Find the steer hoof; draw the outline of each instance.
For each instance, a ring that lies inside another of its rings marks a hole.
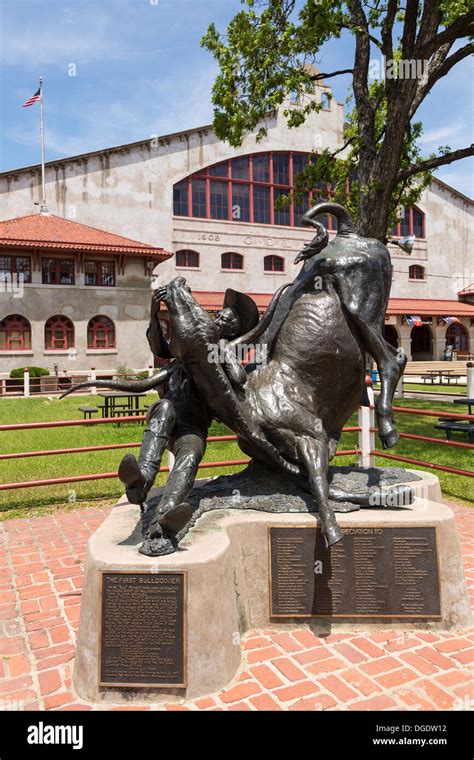
[[[396,428],[391,415],[378,415],[377,419],[378,427],[378,434],[384,449],[391,448],[395,446],[398,441],[400,436]]]
[[[389,433],[383,434],[379,433],[379,437],[382,443],[383,449],[387,449],[392,448],[396,445],[400,437],[400,435],[394,427]]]
[[[340,527],[336,524],[330,526],[323,530],[323,535],[325,540],[326,548],[328,548],[340,541],[344,536],[343,532]]]

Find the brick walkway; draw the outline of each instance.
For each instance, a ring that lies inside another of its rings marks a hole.
[[[290,630],[281,626],[247,633],[243,641],[243,659],[239,674],[225,690],[190,702],[154,705],[134,705],[133,709],[289,710],[376,709],[395,710],[470,709],[474,703],[471,668],[474,660],[474,630],[456,633],[406,632],[394,630],[321,636],[314,635],[308,626]],[[87,539],[111,510],[86,509],[35,518],[3,522],[1,528],[0,569],[0,618],[3,628],[0,640],[0,709],[93,709],[94,705],[78,700],[71,688],[71,677],[80,606],[83,575],[82,567]],[[474,544],[473,517],[468,507],[453,506],[461,540],[470,594],[474,597]],[[115,709],[109,704],[96,709]]]

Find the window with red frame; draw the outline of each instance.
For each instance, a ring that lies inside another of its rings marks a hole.
[[[221,265],[222,269],[228,269],[243,270],[243,255],[236,253],[232,252],[228,252],[221,255]]]
[[[446,331],[446,345],[452,345],[457,352],[468,352],[469,337],[466,328],[461,324],[456,323],[449,326]]]
[[[85,286],[111,287],[115,286],[115,263],[111,261],[85,260]]]
[[[6,255],[8,256],[0,256],[0,282],[3,280],[13,282],[18,282],[22,280],[25,283],[31,283],[31,258],[28,256]]]
[[[291,196],[294,185],[294,178],[306,168],[310,154],[290,151],[277,151],[251,154],[227,160],[204,168],[175,184],[173,189],[174,215],[250,223],[292,226],[300,226],[300,216],[312,205],[321,200],[331,199],[334,190],[329,183],[320,184],[317,188],[302,191],[302,200],[292,201],[283,208],[275,209],[275,202],[282,196]],[[326,220],[328,229],[337,230],[336,217],[329,216]]]
[[[184,267],[199,268],[199,253],[195,251],[191,250],[181,250],[176,252],[175,256],[176,262],[176,267]]]
[[[24,317],[15,314],[7,316],[0,322],[0,351],[28,350],[31,349],[31,327],[29,321]]]
[[[269,272],[284,272],[284,260],[282,257],[274,255],[269,255],[264,257],[264,271]]]
[[[425,280],[425,267],[418,265],[411,265],[409,268],[409,279],[418,280]]]
[[[42,260],[42,284],[69,285],[73,285],[75,280],[74,281],[75,266],[74,259],[44,258]]]
[[[45,350],[67,350],[74,347],[74,326],[70,319],[61,315],[56,315],[47,320],[45,327]]]
[[[104,316],[97,316],[89,320],[87,332],[87,343],[88,349],[104,350],[115,348],[115,327],[113,321]]]
[[[392,229],[392,235],[400,237],[411,235],[413,235],[417,238],[425,238],[425,214],[415,207],[412,207],[408,209],[404,209],[402,217],[398,221]]]

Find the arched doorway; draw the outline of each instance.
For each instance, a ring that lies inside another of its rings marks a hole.
[[[418,361],[433,360],[433,345],[431,329],[425,325],[413,327],[411,333],[411,356],[413,361]]]
[[[383,335],[385,339],[389,344],[395,348],[399,348],[399,343],[398,334],[396,328],[392,325],[384,325],[383,330]]]
[[[469,338],[466,328],[460,323],[453,323],[446,329],[446,345],[452,345],[454,350],[458,353],[468,353]]]

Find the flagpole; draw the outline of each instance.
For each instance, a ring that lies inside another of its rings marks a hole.
[[[39,80],[40,86],[40,123],[41,145],[41,169],[42,191],[42,196],[40,208],[40,213],[49,213],[46,204],[45,179],[45,165],[44,142],[44,130],[43,107],[43,81],[41,76]]]

